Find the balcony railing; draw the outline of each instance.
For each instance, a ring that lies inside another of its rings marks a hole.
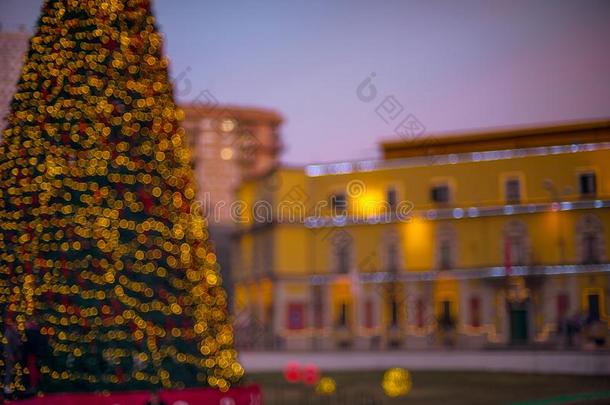
[[[441,271],[407,271],[395,274],[390,272],[381,272],[359,273],[356,277],[362,283],[412,282],[421,281],[448,280],[490,279],[511,276],[546,276],[576,274],[610,273],[610,263],[587,265],[582,264],[566,265],[513,266],[508,270],[502,266],[462,269],[457,269]],[[286,276],[281,279],[307,280],[310,284],[317,285],[330,283],[346,275],[331,274],[319,274],[308,276]]]
[[[528,214],[563,211],[610,208],[610,200],[599,200],[573,201],[509,205],[474,207],[463,207],[420,210],[413,210],[404,218],[393,213],[369,216],[352,216],[348,215],[317,217],[310,216],[305,218],[304,225],[309,228],[333,227],[338,226],[372,224],[404,222],[413,217],[421,217],[431,220],[440,220],[500,216],[508,216],[520,214]]]

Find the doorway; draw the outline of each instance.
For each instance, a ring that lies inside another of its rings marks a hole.
[[[588,310],[588,322],[597,321],[600,319],[600,300],[598,294],[589,294],[587,298]]]
[[[514,345],[520,345],[527,344],[529,339],[529,317],[527,305],[528,304],[523,303],[519,304],[511,304],[509,308],[510,336],[510,343]]]

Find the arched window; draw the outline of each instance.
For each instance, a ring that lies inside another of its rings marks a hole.
[[[348,273],[350,266],[350,244],[346,243],[337,247],[337,273]]]
[[[506,224],[504,228],[503,241],[504,261],[506,266],[523,266],[529,264],[530,251],[529,246],[529,240],[527,226],[522,221],[514,220]]]
[[[452,267],[451,246],[451,240],[441,240],[439,243],[440,266],[441,270],[447,270]]]
[[[424,301],[422,298],[418,298],[416,302],[416,308],[415,321],[417,327],[422,329],[425,325],[425,315],[426,310],[425,306]]]
[[[394,296],[390,301],[390,326],[394,327],[398,326],[399,317],[398,312],[398,301],[397,301]]]
[[[396,327],[399,322],[399,313],[398,309],[399,305],[398,290],[398,273],[403,269],[403,258],[401,246],[401,240],[398,232],[394,228],[385,232],[381,240],[380,250],[382,253],[381,262],[383,271],[391,274],[390,281],[387,286],[387,294],[386,298],[389,311],[389,326]]]
[[[375,303],[371,298],[367,298],[364,303],[364,327],[368,329],[372,329],[376,326],[375,311]]]
[[[579,256],[578,261],[583,264],[597,264],[602,262],[605,260],[604,237],[604,230],[601,222],[597,216],[589,214],[582,217],[577,225],[576,234],[576,251]]]
[[[403,259],[400,236],[396,231],[392,230],[385,233],[382,238],[381,243],[380,250],[382,254],[381,260],[382,262],[382,271],[393,273],[399,272],[402,268]]]
[[[440,270],[448,270],[454,268],[456,264],[456,234],[454,230],[451,226],[446,225],[439,227],[436,236],[436,258],[437,268]]]
[[[582,246],[583,263],[588,264],[596,264],[600,262],[599,241],[599,235],[592,232],[590,232],[583,235],[583,248]]]
[[[473,327],[481,327],[481,305],[480,298],[476,295],[471,296],[469,301],[470,311],[470,325]]]
[[[565,292],[560,292],[556,297],[556,308],[557,316],[556,318],[558,323],[564,322],[568,315],[569,307],[569,295]]]
[[[339,310],[337,318],[337,322],[336,322],[338,327],[348,327],[349,325],[349,304],[345,301],[340,303]]]
[[[317,329],[322,329],[324,326],[324,293],[322,285],[313,285],[312,288],[313,314],[313,327]]]
[[[349,273],[352,267],[353,261],[353,241],[351,235],[345,231],[339,231],[332,239],[331,246],[331,250],[333,269],[336,273],[343,274]]]
[[[388,271],[392,272],[396,272],[398,268],[398,250],[396,244],[392,243],[387,246],[387,267]]]

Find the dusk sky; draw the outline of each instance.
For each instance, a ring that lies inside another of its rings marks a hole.
[[[272,108],[286,117],[281,131],[286,147],[283,162],[304,163],[378,157],[378,140],[395,137],[394,128],[402,117],[412,113],[431,133],[477,128],[534,124],[581,119],[610,117],[610,1],[425,1],[375,0],[245,1],[158,0],[154,3],[174,77],[185,71],[193,87],[180,96],[186,102],[207,89],[222,103]],[[32,31],[40,10],[41,0],[0,0],[0,21],[4,31],[14,31],[21,23]],[[393,96],[405,109],[392,125],[383,121],[374,110],[386,96]],[[377,97],[368,103],[359,99],[356,91],[360,83],[372,74]]]

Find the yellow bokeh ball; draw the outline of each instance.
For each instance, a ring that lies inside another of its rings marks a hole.
[[[410,373],[406,370],[401,368],[391,368],[384,373],[382,383],[382,387],[386,395],[390,397],[397,397],[406,395],[410,392],[412,384]]]
[[[333,394],[336,390],[336,383],[334,379],[330,377],[322,377],[316,386],[316,392],[323,395],[329,395]]]

